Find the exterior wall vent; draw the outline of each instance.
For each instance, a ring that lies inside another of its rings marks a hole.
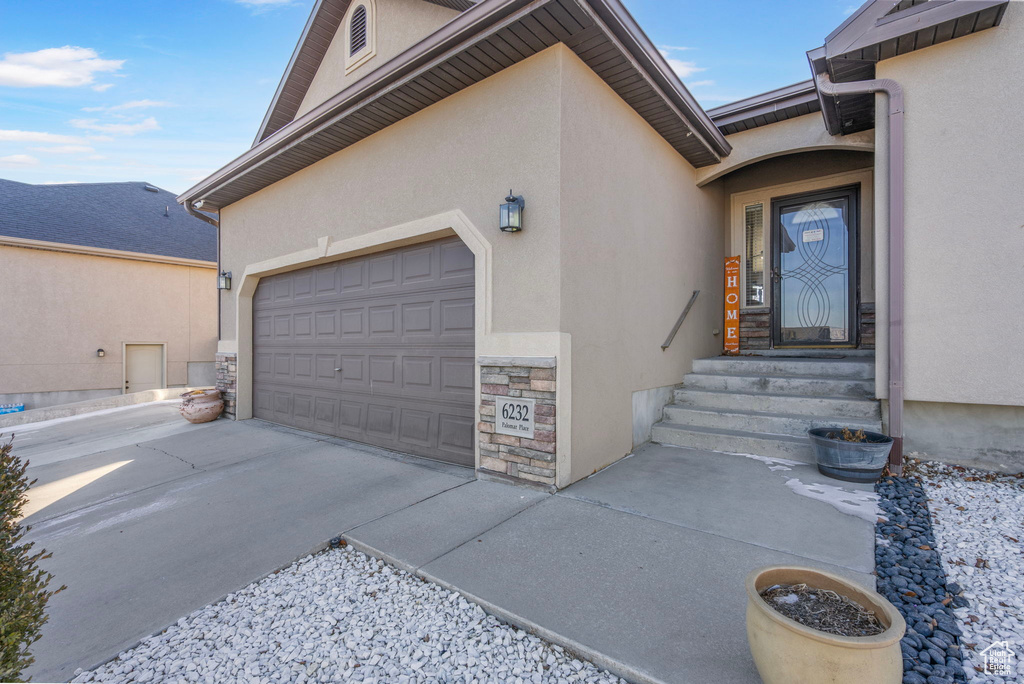
[[[367,13],[365,5],[359,5],[353,13],[350,25],[350,36],[349,57],[354,56],[367,45]]]
[[[345,73],[348,74],[375,56],[376,52],[375,29],[375,0],[359,0],[358,4],[352,4],[344,24],[345,30],[344,36],[346,41],[345,62]]]

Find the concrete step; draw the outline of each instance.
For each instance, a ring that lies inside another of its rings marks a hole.
[[[751,393],[694,389],[684,388],[674,391],[674,403],[681,406],[746,411],[759,411],[809,415],[817,415],[823,417],[844,417],[880,420],[880,406],[876,400],[841,397],[787,395],[783,394]]]
[[[788,435],[771,435],[745,431],[698,427],[662,422],[654,426],[652,432],[652,441],[662,444],[729,453],[750,454],[766,457],[780,458],[810,463],[815,462],[811,445],[807,437],[796,437]]]
[[[778,357],[728,357],[720,356],[711,358],[700,359],[693,361],[693,372],[705,374],[762,375],[783,376],[820,377],[835,379],[873,379],[875,369],[874,360],[865,358],[851,359],[798,358]]]
[[[863,398],[874,398],[874,380],[850,379],[836,379],[808,376],[741,375],[692,373],[684,377],[684,389],[693,389],[750,393],[760,393],[826,397]]]
[[[664,421],[677,425],[741,431],[799,437],[805,436],[808,429],[816,427],[848,427],[852,430],[862,429],[878,432],[882,429],[880,421],[862,418],[835,417],[829,418],[815,414],[805,415],[755,411],[730,410],[672,405],[667,405],[664,411]]]

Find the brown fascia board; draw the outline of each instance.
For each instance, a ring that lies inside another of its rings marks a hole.
[[[860,35],[872,25],[879,17],[884,15],[898,4],[899,0],[867,0],[824,39],[826,43],[837,40],[843,34],[853,34]]]
[[[818,95],[814,80],[812,79],[773,90],[706,111],[718,127],[722,127],[738,121],[742,121],[806,103],[810,103],[818,99]]]
[[[528,12],[547,4],[550,0],[483,0],[413,46],[396,56],[331,98],[267,137],[240,156],[178,196],[179,203],[196,200],[283,151],[300,143],[331,124],[339,115],[358,107],[361,102],[388,88],[397,81],[449,51],[461,46],[470,47],[474,37],[514,14]],[[592,8],[595,13],[610,20],[608,28],[624,45],[641,65],[651,68],[649,75],[656,83],[664,84],[666,96],[676,101],[687,120],[694,119],[694,131],[717,155],[726,156],[732,149],[717,127],[685,88],[662,56],[639,29],[619,0],[579,0]]]
[[[285,88],[292,75],[293,70],[302,53],[307,50],[307,42],[309,34],[319,16],[324,0],[316,0],[291,57],[260,126],[252,146],[258,145],[267,135],[267,129],[272,119],[280,106],[280,99]]]
[[[859,16],[858,21],[826,39],[826,59],[831,60],[853,52],[937,26],[944,23],[979,13],[992,8],[1008,4],[1009,0],[933,0],[890,14],[886,11],[894,4],[889,0],[878,0]]]
[[[819,76],[827,71],[826,48],[823,46],[807,52],[808,61],[813,77],[813,81],[816,93],[820,106],[826,129],[830,135],[839,135],[841,128],[841,121],[838,109],[838,104],[835,98],[824,95],[817,87]]]
[[[731,146],[705,111],[696,101],[664,57],[639,26],[620,0],[579,0],[588,4],[630,52],[632,56],[669,98],[674,99],[693,130],[720,156],[727,156],[731,151]]]
[[[862,50],[939,26],[948,22],[978,14],[993,8],[1007,5],[1010,0],[932,0],[895,12],[890,11],[900,3],[893,0],[872,0],[862,6],[827,38],[824,46],[809,51],[807,55],[813,77],[816,82],[820,74],[829,73],[837,83],[848,79],[836,78],[832,68],[847,56],[860,55]],[[839,98],[821,96],[819,92],[819,99],[827,130],[834,136],[842,133],[842,118]],[[998,25],[1002,17],[1001,11],[994,25]]]

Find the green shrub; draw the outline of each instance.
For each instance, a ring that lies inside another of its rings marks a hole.
[[[23,543],[22,538],[29,529],[20,525],[21,511],[27,500],[25,493],[36,481],[29,482],[26,476],[27,462],[23,463],[12,451],[12,439],[0,446],[0,682],[20,681],[22,671],[35,661],[29,652],[29,646],[39,639],[41,627],[46,621],[45,608],[49,598],[66,587],[61,587],[55,591],[47,591],[52,575],[38,568],[37,563],[50,557],[44,550],[32,555],[33,543]]]

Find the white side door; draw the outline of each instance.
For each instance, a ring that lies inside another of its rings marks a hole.
[[[163,345],[155,344],[125,344],[125,393],[131,393],[154,389],[160,389],[165,387],[164,367],[164,350]]]

